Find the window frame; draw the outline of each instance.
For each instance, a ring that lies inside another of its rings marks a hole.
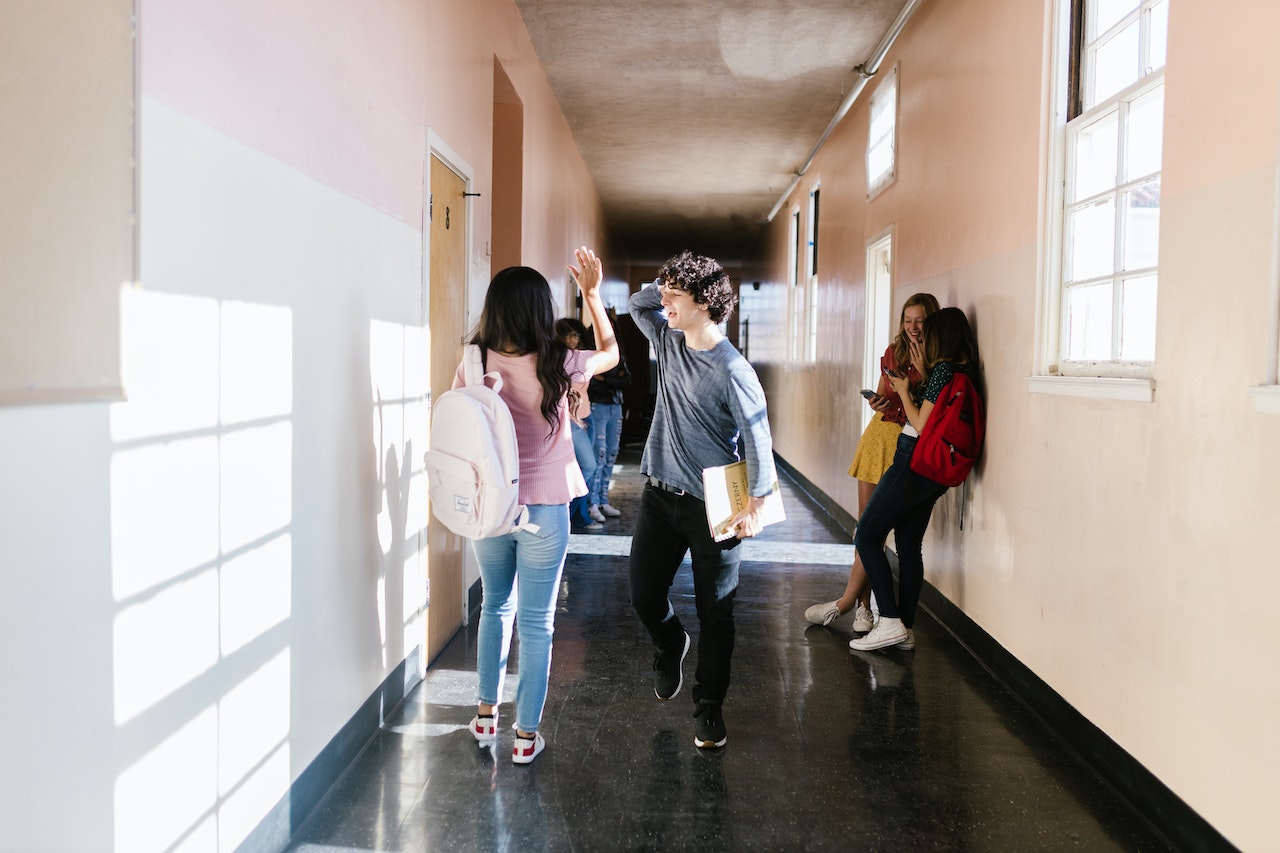
[[[802,251],[802,233],[800,221],[801,214],[799,204],[793,204],[789,215],[787,292],[788,296],[787,361],[793,363],[800,361],[800,347],[804,305],[800,295],[802,278],[800,274]]]
[[[1086,198],[1068,203],[1068,188],[1075,177],[1075,145],[1082,132],[1109,113],[1116,112],[1119,124],[1130,104],[1165,86],[1165,66],[1145,74],[1128,86],[1082,111],[1082,99],[1093,76],[1093,47],[1100,45],[1137,17],[1143,59],[1149,54],[1149,10],[1167,0],[1135,0],[1135,9],[1092,40],[1087,26],[1074,27],[1076,16],[1086,14],[1092,0],[1057,0],[1051,65],[1053,97],[1046,117],[1048,146],[1046,206],[1043,213],[1045,238],[1042,271],[1043,286],[1038,289],[1039,317],[1034,375],[1027,381],[1034,392],[1148,401],[1154,399],[1154,362],[1129,359],[1086,360],[1066,358],[1069,284],[1078,286],[1087,281],[1110,281],[1118,289],[1124,280],[1146,274],[1159,275],[1159,264],[1130,271],[1117,262],[1109,273],[1076,282],[1067,280],[1069,210],[1082,209],[1106,195],[1122,200],[1126,189],[1163,175],[1163,150],[1160,169],[1139,179],[1119,180],[1121,160],[1117,161],[1116,182]],[[1114,227],[1117,238],[1123,237],[1123,213],[1118,207]],[[1122,315],[1112,311],[1112,347]],[[1125,142],[1126,127],[1117,129],[1117,156]],[[1117,258],[1125,248],[1121,238],[1115,248]],[[1113,289],[1113,307],[1120,295]]]
[[[815,363],[817,359],[817,334],[818,264],[821,180],[816,180],[810,188],[805,243],[807,264],[804,286],[804,308],[803,360],[808,363]]]

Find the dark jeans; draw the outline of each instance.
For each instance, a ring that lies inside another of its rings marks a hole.
[[[922,544],[933,506],[947,487],[912,472],[910,462],[917,437],[900,435],[893,463],[882,477],[857,523],[854,545],[871,582],[881,616],[900,618],[907,627],[913,626],[923,580]],[[899,568],[898,594],[895,598],[892,573],[884,548],[890,530],[894,531]]]
[[[678,654],[683,647],[684,628],[667,595],[687,551],[691,556],[696,608],[699,621],[698,660],[692,694],[694,702],[722,703],[728,690],[735,637],[733,606],[739,579],[740,539],[734,538],[718,543],[710,537],[704,502],[688,494],[678,495],[646,484],[643,491],[630,554],[630,591],[633,607],[660,651]]]

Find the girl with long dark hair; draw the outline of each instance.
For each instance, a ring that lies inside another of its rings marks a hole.
[[[530,267],[510,267],[495,274],[489,287],[479,322],[469,341],[484,351],[486,372],[498,372],[504,381],[499,393],[508,406],[516,426],[520,456],[519,500],[529,509],[530,529],[473,542],[483,588],[477,643],[478,707],[470,729],[481,746],[491,746],[497,738],[498,714],[514,623],[520,634],[513,763],[530,764],[546,744],[538,729],[545,702],[550,666],[555,604],[568,545],[570,499],[587,494],[587,486],[575,460],[567,399],[572,374],[591,376],[608,370],[618,362],[618,348],[599,293],[603,267],[594,253],[584,247],[576,251],[577,266],[567,267],[581,293],[584,307],[598,334],[599,350],[570,350],[555,334],[555,312],[547,279]],[[464,369],[460,364],[453,387],[463,385]]]

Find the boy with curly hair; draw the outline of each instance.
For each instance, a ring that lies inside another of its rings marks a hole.
[[[630,555],[630,593],[633,606],[656,646],[654,688],[659,699],[668,700],[678,694],[683,682],[682,663],[692,643],[667,595],[686,552],[690,554],[700,629],[698,661],[692,695],[696,708],[695,746],[716,749],[728,742],[721,708],[728,689],[735,636],[733,604],[738,584],[742,539],[755,536],[761,528],[759,513],[776,477],[764,392],[752,367],[720,331],[719,324],[732,312],[738,297],[725,269],[712,259],[685,251],[664,263],[654,284],[631,296],[630,313],[657,353],[658,378],[656,406],[640,468],[648,480],[643,492]],[[702,469],[737,462],[740,442],[747,465],[750,499],[747,508],[729,520],[737,535],[719,543],[710,535],[704,503]]]

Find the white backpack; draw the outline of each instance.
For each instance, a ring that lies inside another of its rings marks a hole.
[[[433,406],[430,430],[430,448],[425,455],[431,513],[454,533],[470,539],[497,537],[519,530],[538,530],[528,522],[528,508],[519,503],[519,453],[515,427],[509,409],[498,393],[504,383],[499,372],[484,373],[481,349],[475,344],[464,348],[464,386],[443,393]]]

